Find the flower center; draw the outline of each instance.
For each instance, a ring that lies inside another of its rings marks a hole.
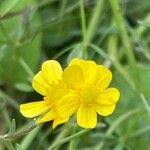
[[[96,90],[92,88],[86,88],[88,89],[83,89],[81,92],[81,101],[86,104],[93,104],[95,101],[98,94]]]

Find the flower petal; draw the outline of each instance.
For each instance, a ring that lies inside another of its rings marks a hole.
[[[49,86],[45,80],[43,75],[42,72],[43,71],[39,71],[33,78],[32,85],[35,90],[39,93],[44,96],[47,94],[47,89],[48,91]]]
[[[73,93],[68,91],[68,93],[66,93],[64,97],[60,100],[59,100],[58,104],[57,108],[58,106],[58,113],[61,117],[65,118],[69,117],[78,109],[79,105],[79,100],[76,95],[76,94]]]
[[[47,60],[49,61],[45,61],[42,65],[42,73],[47,83],[49,84],[54,83],[52,82],[58,83],[58,81],[62,79],[62,72],[63,72],[61,67],[59,63],[57,61],[53,60]]]
[[[33,80],[32,85],[35,90],[44,96],[46,96],[48,92],[48,89],[52,88],[51,87],[51,85],[54,81],[54,83],[58,83],[62,78],[62,69],[58,62],[54,60],[47,60],[49,61],[45,61],[42,65],[42,70],[37,73],[33,78]]]
[[[37,123],[41,123],[53,120],[56,116],[56,115],[55,111],[51,110],[47,112],[43,117],[38,120],[37,119]]]
[[[103,91],[103,90],[107,88],[110,83],[112,79],[112,75],[111,71],[104,66],[100,65],[98,65],[97,70],[97,74],[95,79],[95,83],[96,87]]]
[[[116,105],[101,105],[97,104],[96,106],[96,110],[100,115],[105,116],[112,114],[115,109]]]
[[[81,70],[80,66],[71,66],[69,67],[68,67],[64,70],[63,75],[63,80],[67,85],[68,86],[75,89],[80,89],[83,85],[84,80],[83,75],[82,68]]]
[[[77,122],[81,127],[88,128],[94,128],[96,126],[97,120],[97,115],[95,110],[93,106],[81,105],[77,112]]]
[[[49,108],[49,107],[45,101],[41,101],[37,102],[33,102],[20,105],[20,112],[21,112],[23,116],[30,118],[32,118],[38,116],[43,113],[47,111]]]
[[[109,88],[107,89],[103,92],[99,94],[98,99],[96,101],[98,104],[103,105],[112,105],[116,104],[119,99],[120,95],[119,91],[115,88]]]
[[[80,66],[83,72],[84,82],[85,86],[88,85],[92,84],[95,78],[97,71],[97,66],[95,62],[90,60],[83,60],[78,58],[74,58],[70,63],[69,66]]]
[[[64,118],[58,117],[54,119],[52,127],[53,129],[60,124],[67,122],[69,119],[70,118]]]

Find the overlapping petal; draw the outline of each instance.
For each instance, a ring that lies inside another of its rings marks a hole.
[[[112,105],[116,104],[119,99],[120,94],[118,90],[115,88],[109,88],[107,89],[103,92],[100,93],[96,101],[98,104],[103,105]]]
[[[53,60],[47,60],[49,61],[45,61],[42,65],[42,73],[47,83],[50,85],[54,82],[54,83],[58,83],[58,81],[62,79],[62,72],[63,72],[61,67],[59,63],[57,61]]]
[[[95,106],[96,110],[100,115],[105,116],[112,114],[115,109],[116,105],[115,104],[113,105],[102,105],[98,104],[96,105]]]
[[[111,71],[104,66],[100,65],[98,65],[97,68],[97,73],[95,79],[95,87],[100,88],[98,89],[102,91],[107,88],[110,83],[112,79],[112,75]]]
[[[58,106],[58,111],[59,115],[63,117],[64,118],[69,117],[74,113],[75,113],[77,109],[78,109],[80,104],[78,100],[79,100],[76,94],[70,91],[66,91],[66,93],[64,97],[60,100],[59,99]]]
[[[34,76],[32,84],[33,88],[38,92],[44,96],[46,96],[48,92],[49,88],[51,88],[51,84],[53,83],[57,84],[62,78],[62,69],[58,62],[54,60],[48,60],[50,61],[45,61],[42,66],[42,70],[40,71]]]
[[[83,72],[80,66],[75,65],[73,66],[68,67],[64,70],[63,75],[63,80],[67,85],[69,88],[77,89],[81,89],[83,87],[84,79]]]
[[[37,123],[41,123],[53,120],[56,116],[56,114],[54,110],[52,110],[54,109],[50,110],[45,114],[44,115],[44,116],[37,121]]]
[[[50,88],[46,81],[45,80],[43,75],[42,72],[43,71],[39,71],[33,78],[32,85],[35,90],[39,93],[44,96],[46,95],[49,88]]]
[[[52,127],[53,129],[57,127],[55,126],[59,126],[58,125],[66,122],[70,119],[68,118],[64,118],[58,117],[54,119]]]
[[[84,81],[84,86],[87,86],[93,83],[97,72],[97,66],[95,62],[93,61],[85,60],[87,61],[78,58],[74,58],[70,63],[69,66],[80,66],[81,70],[82,68]]]
[[[97,115],[95,109],[91,104],[91,106],[89,105],[84,105],[82,104],[79,108],[77,112],[77,122],[81,127],[88,128],[94,128],[96,126],[97,120]]]
[[[45,112],[49,109],[49,105],[45,102],[47,101],[40,101],[36,102],[32,102],[20,105],[20,111],[22,114],[23,115],[26,117],[31,118],[38,116]]]
[[[63,118],[60,116],[58,114],[55,109],[51,109],[53,110],[48,111],[44,116],[37,121],[37,123],[42,123],[50,121],[54,120],[53,121],[52,129],[53,128],[54,128],[60,124],[61,124],[68,121],[70,119],[68,118]]]

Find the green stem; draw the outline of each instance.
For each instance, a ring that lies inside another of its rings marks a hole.
[[[83,43],[83,48],[86,54],[87,51],[86,40],[87,35],[86,34],[87,30],[86,32],[86,20],[85,11],[84,4],[84,0],[80,0],[80,8],[81,22],[82,29]]]
[[[63,139],[60,141],[59,141],[47,149],[47,150],[51,150],[58,146],[63,144],[73,139],[85,134],[90,131],[92,130],[90,129],[85,129],[81,131],[68,137]]]
[[[0,135],[0,140],[13,140],[21,137],[25,135],[31,131],[36,127],[37,127],[35,124],[27,128],[17,132],[3,135]]]
[[[38,134],[40,129],[41,129],[42,126],[37,126],[39,127],[35,128],[28,134],[27,135],[22,141],[20,145],[22,147],[25,149],[29,149],[28,148],[37,134]]]
[[[109,0],[114,16],[114,18],[118,27],[120,31],[120,35],[123,43],[126,49],[126,55],[129,62],[130,67],[133,79],[136,86],[137,91],[141,91],[139,89],[140,82],[139,84],[140,79],[139,81],[139,76],[137,67],[135,57],[134,55],[132,46],[128,35],[127,28],[126,28],[124,19],[122,14],[121,11],[119,4],[119,0]]]
[[[120,63],[119,60],[117,52],[118,47],[117,49],[118,39],[118,38],[116,34],[112,34],[114,35],[109,36],[108,43],[108,53],[111,60],[114,66],[123,77],[133,89],[135,89],[134,84],[132,80],[127,72]],[[113,26],[115,27],[116,26],[113,22]]]
[[[140,97],[147,111],[150,113],[150,107],[143,93],[140,93]]]
[[[116,130],[121,123],[122,123],[127,119],[133,115],[134,115],[140,112],[140,110],[139,109],[136,109],[129,111],[126,113],[122,115],[118,118],[115,120],[114,121],[110,127],[107,131],[105,135],[106,135],[106,137],[110,136],[114,131],[115,130]],[[96,146],[95,150],[102,150],[105,144],[105,139],[102,139],[100,143]]]
[[[143,128],[138,130],[135,132],[134,132],[128,136],[129,139],[132,138],[130,139],[134,138],[138,138],[137,137],[142,135],[142,134],[146,135],[145,134],[150,132],[150,126],[147,126]]]
[[[76,139],[72,139],[72,141],[71,139],[69,145],[68,150],[76,150],[76,146],[77,142],[76,144]],[[74,125],[72,130],[71,133],[71,134],[75,134],[77,130],[77,126],[75,125]]]
[[[9,140],[5,140],[4,143],[6,146],[8,150],[15,150],[12,144]]]
[[[95,6],[95,8],[91,17],[90,23],[87,30],[87,37],[86,41],[87,45],[89,45],[93,38],[94,37],[97,26],[100,21],[100,16],[101,18],[102,11],[104,7],[104,0],[97,0]]]
[[[56,144],[60,142],[58,141],[60,141],[66,137],[70,130],[70,126],[67,125],[69,124],[65,125],[62,129],[62,130],[55,140],[52,144],[51,148],[52,147],[56,148],[54,149],[57,150],[59,148],[59,144],[58,147],[54,145],[58,145]]]

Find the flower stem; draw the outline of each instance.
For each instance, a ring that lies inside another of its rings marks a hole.
[[[88,46],[92,40],[93,37],[95,33],[97,26],[100,21],[100,19],[104,5],[104,0],[97,0],[95,6],[95,8],[91,17],[91,18],[87,31],[87,37],[86,42]]]
[[[84,0],[80,0],[79,3],[80,1],[80,9],[81,23],[82,30],[83,44],[83,49],[86,55],[87,51],[86,40],[87,35],[86,34],[87,30],[86,32],[86,20],[85,11],[84,4]]]
[[[56,143],[48,148],[47,150],[51,150],[58,146],[63,144],[73,139],[85,134],[91,130],[92,129],[85,129],[81,131],[68,137],[61,140]]]
[[[107,131],[105,135],[105,137],[107,137],[111,135],[114,131],[117,127],[118,128],[119,125],[125,121],[127,121],[125,120],[132,116],[140,112],[142,110],[138,109],[134,109],[134,110],[127,111],[129,112],[122,115],[118,118],[115,120],[114,121],[114,122]],[[105,139],[106,138],[102,139],[100,143],[96,146],[95,150],[102,150],[105,144]]]
[[[35,128],[37,127],[34,123],[33,125],[27,128],[17,132],[9,134],[1,135],[0,136],[0,140],[13,140],[21,137],[25,135],[31,131]]]
[[[133,51],[133,50],[128,34],[127,29],[125,25],[125,22],[123,16],[121,12],[121,9],[119,4],[119,0],[109,0],[114,16],[114,18],[118,27],[120,31],[120,35],[123,43],[126,49],[126,51],[125,51],[130,67],[132,75],[137,91],[141,91],[139,89],[139,83],[140,85],[139,80],[140,82],[139,77],[136,61]]]

